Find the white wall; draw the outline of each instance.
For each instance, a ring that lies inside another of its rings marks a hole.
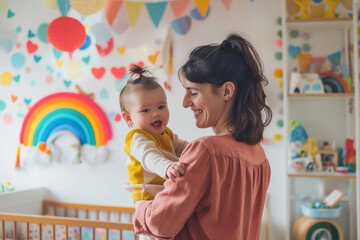
[[[283,134],[283,129],[276,126],[276,121],[282,117],[278,112],[281,102],[278,97],[281,91],[279,87],[279,80],[273,76],[273,69],[281,67],[281,62],[274,59],[274,53],[281,50],[274,45],[277,38],[277,32],[280,28],[275,21],[280,15],[280,0],[272,1],[265,1],[233,0],[230,12],[219,1],[212,0],[211,5],[211,14],[205,21],[192,21],[192,26],[190,31],[187,35],[183,36],[172,33],[174,40],[174,65],[175,73],[172,80],[172,91],[167,93],[171,115],[169,125],[181,138],[191,140],[204,135],[212,134],[211,130],[197,129],[194,124],[193,114],[190,110],[182,108],[182,99],[184,91],[177,78],[176,71],[185,61],[189,52],[196,46],[211,43],[220,43],[231,31],[243,34],[254,44],[263,60],[266,74],[270,82],[266,89],[268,97],[268,104],[272,107],[274,114],[272,124],[266,129],[265,137],[269,140],[264,146],[272,168],[272,176],[269,189],[270,219],[270,233],[273,239],[283,239],[285,232],[285,167],[282,153],[284,146],[284,142],[271,140],[275,133]],[[19,189],[44,186],[51,191],[53,198],[63,201],[113,205],[132,206],[130,194],[121,187],[127,180],[127,173],[125,167],[125,161],[126,157],[122,150],[124,133],[127,129],[125,124],[111,122],[114,138],[107,144],[112,153],[110,159],[105,163],[93,165],[85,164],[74,166],[68,162],[59,163],[48,166],[34,166],[18,171],[13,169],[22,118],[16,118],[16,106],[9,104],[6,110],[0,113],[0,181],[10,181]],[[14,29],[19,23],[27,33],[33,22],[49,21],[60,14],[43,6],[42,1],[27,1],[13,0],[8,3],[10,9],[19,9],[16,16],[25,18],[19,22],[9,22]],[[33,91],[30,87],[19,89],[13,84],[7,88],[0,85],[0,99],[9,98],[12,92],[26,97],[27,91]],[[96,98],[97,103],[103,107],[106,113],[118,109],[116,97],[119,92],[109,92],[111,101]],[[101,87],[105,81],[86,84],[87,78],[76,81],[83,85],[86,90],[91,90]],[[7,70],[9,55],[0,54],[0,74]],[[32,68],[31,79],[44,79],[43,69]],[[9,112],[14,116],[12,125],[7,125],[2,122],[3,115]],[[109,62],[102,58],[92,60],[98,63],[112,64],[118,60],[114,54]],[[46,87],[34,90],[41,97],[45,96],[44,91],[53,92],[58,90]],[[19,39],[22,44],[26,44],[26,34],[22,33],[23,39]],[[138,24],[145,24],[147,17],[141,17]],[[191,2],[186,11],[188,14],[195,4]],[[122,36],[113,32],[113,37],[119,40]],[[36,15],[36,18],[28,18],[26,14]],[[72,85],[68,90],[76,92]],[[171,19],[169,13],[164,19]],[[6,20],[3,14],[1,21]],[[38,8],[30,7],[36,4]],[[47,19],[41,20],[41,16]],[[32,10],[28,13],[27,8]]]

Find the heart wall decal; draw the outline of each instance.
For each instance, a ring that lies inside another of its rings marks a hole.
[[[122,79],[123,77],[126,72],[126,68],[125,67],[121,67],[117,68],[116,67],[112,67],[111,70],[112,75],[117,79]]]
[[[95,68],[94,66],[92,69],[91,67],[91,72],[96,79],[100,79],[104,76],[105,72],[105,68],[103,67]]]

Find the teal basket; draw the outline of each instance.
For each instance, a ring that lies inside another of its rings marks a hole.
[[[341,213],[341,208],[340,206],[336,208],[313,208],[310,206],[306,206],[302,204],[300,207],[301,207],[301,211],[304,216],[312,218],[329,219],[331,219],[339,217]]]

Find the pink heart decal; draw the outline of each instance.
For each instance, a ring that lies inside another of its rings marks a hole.
[[[105,73],[105,68],[103,67],[97,68],[93,67],[92,69],[91,67],[91,72],[96,79],[98,79],[102,78]]]
[[[131,69],[131,68],[135,66],[133,65],[137,65],[141,67],[142,69],[144,66],[144,62],[140,61],[137,63],[132,63],[129,65],[129,69]]]
[[[31,40],[28,40],[26,46],[27,44],[27,49],[30,54],[36,52],[38,48],[38,45],[33,43]]]
[[[118,113],[117,113],[114,118],[115,121],[118,122],[121,120],[121,115]]]
[[[126,72],[126,68],[125,67],[121,67],[117,68],[116,67],[112,67],[111,70],[111,72],[116,79],[122,79],[122,78]]]

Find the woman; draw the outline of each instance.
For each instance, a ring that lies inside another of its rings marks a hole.
[[[137,234],[147,234],[163,239],[195,239],[202,240],[209,239],[230,240],[235,239],[250,240],[259,239],[262,213],[270,178],[270,166],[260,143],[262,139],[264,127],[268,125],[272,116],[270,108],[266,105],[263,85],[267,84],[258,54],[250,43],[239,35],[232,34],[219,45],[215,44],[198,47],[191,52],[189,59],[178,71],[183,85],[186,90],[183,102],[183,107],[193,110],[196,121],[196,126],[200,128],[212,128],[216,135],[199,138],[190,143],[181,155],[180,160],[186,167],[185,176],[164,183],[165,189],[157,195],[154,200],[141,203],[137,205],[134,220],[135,229]]]

